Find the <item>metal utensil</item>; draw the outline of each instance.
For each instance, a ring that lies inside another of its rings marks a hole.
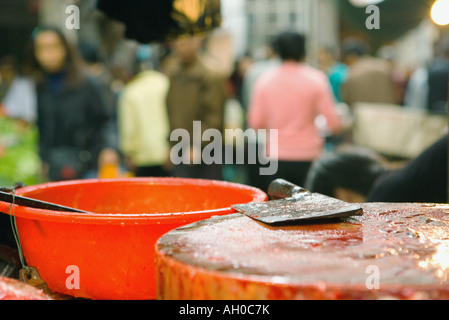
[[[89,212],[77,209],[56,204],[39,200],[21,196],[15,195],[4,191],[0,191],[0,200],[5,202],[17,205],[35,208],[42,209],[58,211],[71,212],[85,213],[89,213]]]
[[[271,225],[294,224],[317,222],[324,219],[345,218],[363,214],[362,208],[356,204],[352,204],[327,196],[317,193],[312,193],[305,189],[289,182],[283,179],[276,179],[270,185],[268,189],[268,194],[272,200],[266,202],[232,205],[233,209],[263,223]]]

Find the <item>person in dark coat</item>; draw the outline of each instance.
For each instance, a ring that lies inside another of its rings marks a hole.
[[[106,162],[118,162],[117,147],[113,130],[114,113],[113,106],[107,98],[106,88],[93,78],[83,71],[83,67],[77,51],[72,47],[59,29],[51,27],[39,27],[34,30],[32,35],[28,62],[26,68],[26,73],[35,82],[37,99],[37,123],[39,131],[39,154],[43,163],[43,172],[45,177],[52,181],[84,178],[90,172],[95,171]]]
[[[391,172],[378,179],[367,196],[367,202],[402,202],[447,203],[448,171],[448,135],[446,134],[424,151],[416,158],[411,161],[403,168]]]
[[[373,152],[367,149],[357,148],[344,148],[324,156],[314,162],[307,179],[306,188],[313,192],[317,192],[349,202],[380,202],[403,203],[447,203],[448,171],[448,135],[446,134],[426,149],[418,156],[399,168],[395,169],[390,168],[384,160]]]

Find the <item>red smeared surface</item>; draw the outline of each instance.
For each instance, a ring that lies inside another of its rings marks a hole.
[[[388,298],[411,299],[449,299],[449,205],[409,204],[364,204],[364,215],[342,223],[281,227],[268,227],[240,214],[212,218],[170,232],[160,239],[157,246],[158,297],[162,299],[379,299]],[[373,265],[379,272],[379,289],[368,289],[367,284],[373,284],[370,280]]]
[[[10,278],[0,277],[0,300],[53,300],[49,296],[45,295],[42,290],[37,289],[29,285],[24,284],[24,283],[14,279]]]

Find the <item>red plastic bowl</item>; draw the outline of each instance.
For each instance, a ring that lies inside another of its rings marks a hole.
[[[94,213],[90,214],[60,212],[16,206],[15,212],[20,240],[27,265],[36,267],[42,278],[53,291],[73,296],[94,299],[156,299],[154,254],[157,239],[172,229],[217,215],[236,213],[230,206],[234,204],[267,201],[267,195],[261,190],[243,185],[218,181],[171,178],[130,178],[128,179],[94,180],[80,180],[43,184],[17,189],[16,194],[77,208]],[[10,213],[10,204],[0,201],[0,212]]]

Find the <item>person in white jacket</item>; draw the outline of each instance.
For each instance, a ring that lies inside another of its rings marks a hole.
[[[118,108],[119,141],[121,150],[125,157],[125,162],[137,177],[146,177],[150,176],[157,177],[170,175],[166,167],[169,157],[169,122],[167,114],[166,97],[170,85],[169,80],[165,75],[160,72],[150,68],[139,72],[125,87],[119,100]],[[139,61],[150,59],[152,52],[151,48],[147,46],[142,46],[138,51]]]
[[[26,77],[21,76],[17,76],[12,83],[2,103],[3,104],[6,115],[12,118],[16,119],[20,119],[28,123],[36,123],[37,119],[37,101],[36,94],[33,81]]]

